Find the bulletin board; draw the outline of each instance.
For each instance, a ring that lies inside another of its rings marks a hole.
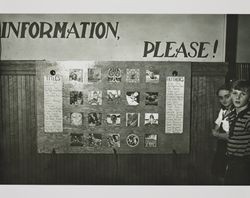
[[[39,61],[36,68],[37,74],[36,86],[37,108],[37,145],[38,153],[114,153],[112,152],[132,154],[136,153],[148,154],[189,153],[190,135],[190,107],[191,73],[191,63],[177,62],[111,61],[57,61],[53,62],[45,61]]]

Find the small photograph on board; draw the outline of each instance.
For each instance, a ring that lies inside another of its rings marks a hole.
[[[122,73],[121,69],[113,67],[111,68],[109,68],[108,71],[108,82],[114,83],[121,82],[122,77]]]
[[[121,91],[119,90],[107,90],[107,102],[110,103],[119,103],[121,99]]]
[[[70,69],[69,72],[69,81],[83,82],[83,70],[81,69]]]
[[[139,105],[140,99],[140,93],[136,91],[132,91],[134,92],[127,92],[126,95],[127,104],[133,106]]]
[[[127,69],[126,72],[126,82],[131,83],[139,83],[140,79],[140,69]]]
[[[146,147],[157,147],[157,135],[155,134],[145,134],[144,141],[145,144],[143,145]]]
[[[109,147],[115,148],[116,147],[120,147],[120,134],[108,134],[107,138],[108,146]]]
[[[88,114],[88,125],[91,126],[100,126],[102,121],[102,113],[101,113],[92,112]]]
[[[72,126],[82,126],[83,124],[83,113],[79,112],[72,112],[74,113],[70,113],[70,122]]]
[[[88,81],[89,83],[93,83],[97,82],[101,80],[101,68],[88,68]]]
[[[70,146],[83,146],[83,134],[71,133],[70,136]]]
[[[160,75],[158,70],[148,70],[150,69],[146,70],[146,83],[159,83],[159,81]]]
[[[158,113],[145,113],[145,126],[148,126],[153,125],[151,126],[155,125],[158,125],[158,121],[159,115]]]
[[[89,91],[88,96],[88,101],[90,105],[102,105],[102,91]]]
[[[140,113],[126,113],[126,126],[131,127],[139,127],[140,123]]]
[[[88,146],[91,147],[100,147],[102,144],[102,135],[100,134],[91,133],[89,134],[88,134],[87,138]]]
[[[83,103],[83,93],[80,91],[70,91],[70,104],[73,105],[82,105]]]
[[[135,134],[131,134],[127,136],[126,141],[128,146],[133,147],[137,146],[139,143],[139,137]]]
[[[158,104],[158,92],[146,92],[145,95],[146,95],[145,98],[145,105],[152,105],[157,106]]]
[[[120,114],[108,114],[107,117],[107,124],[111,126],[120,126],[121,122],[121,118]]]

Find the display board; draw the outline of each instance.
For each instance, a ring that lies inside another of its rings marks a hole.
[[[190,95],[191,73],[191,63],[166,62],[110,61],[101,62],[93,61],[59,61],[55,62],[41,61],[37,61],[37,79],[36,83],[37,89],[37,144],[39,153],[112,153],[115,151],[118,153],[141,153],[145,154],[150,153],[188,153],[190,140]]]

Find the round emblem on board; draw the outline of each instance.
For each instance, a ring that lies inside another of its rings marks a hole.
[[[126,141],[128,145],[128,146],[133,147],[137,146],[139,143],[139,137],[135,134],[131,134],[127,136]]]

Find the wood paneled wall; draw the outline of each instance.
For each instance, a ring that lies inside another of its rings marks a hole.
[[[250,80],[250,64],[246,63],[240,63],[236,64],[236,78],[239,79],[246,79]]]
[[[218,112],[218,106],[215,94],[216,89],[223,83],[227,69],[226,64],[216,63],[196,63],[192,64],[192,92],[190,104],[191,106],[191,141],[189,154],[181,154],[175,153],[167,155],[139,155],[133,154],[129,155],[75,154],[38,154],[36,151],[36,110],[35,61],[1,61],[0,64],[0,116],[0,142],[1,146],[0,167],[0,182],[4,184],[216,184],[210,172],[215,143],[210,131],[214,121]]]

